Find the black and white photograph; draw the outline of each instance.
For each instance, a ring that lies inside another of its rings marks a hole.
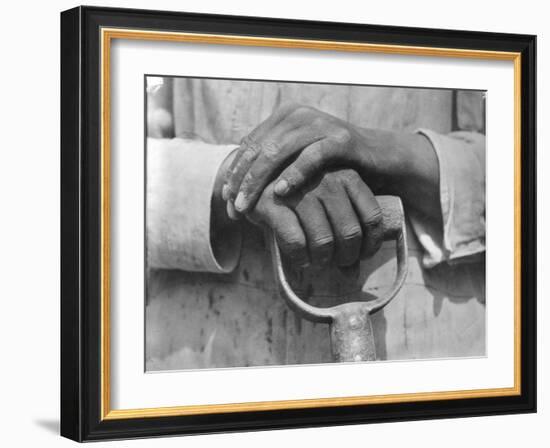
[[[486,134],[487,92],[482,90],[374,85],[327,84],[286,81],[205,78],[152,74],[144,78],[146,136],[145,141],[145,368],[146,372],[356,362],[409,361],[481,357],[487,356],[486,249]]]

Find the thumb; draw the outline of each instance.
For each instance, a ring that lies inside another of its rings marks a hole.
[[[326,166],[329,159],[328,155],[327,140],[321,140],[316,142],[304,149],[293,163],[292,163],[282,172],[274,183],[274,192],[279,196],[287,196],[299,190]]]

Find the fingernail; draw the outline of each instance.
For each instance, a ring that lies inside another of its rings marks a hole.
[[[234,204],[236,209],[236,210],[240,212],[244,210],[246,203],[245,205],[245,200],[244,196],[242,192],[238,192],[240,193],[238,194]]]
[[[226,184],[225,183],[222,189],[222,198],[227,201],[229,198],[230,190],[228,185]]]
[[[239,217],[235,210],[232,202],[230,201],[228,201],[226,206],[226,210],[228,215],[230,219],[234,220],[238,220]]]
[[[287,193],[289,189],[289,185],[287,180],[283,179],[281,179],[275,184],[274,189],[275,193],[278,195],[283,195]]]

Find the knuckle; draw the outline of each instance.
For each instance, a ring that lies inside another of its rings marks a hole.
[[[291,166],[284,170],[284,171],[281,177],[282,177],[287,181],[290,186],[295,187],[298,182],[302,177],[301,173],[295,166],[291,165]]]
[[[333,173],[328,173],[323,176],[320,182],[319,186],[322,194],[334,195],[340,188]]]
[[[239,158],[237,162],[233,166],[228,169],[226,177],[231,183],[240,182],[244,168],[248,168],[257,157],[257,146],[247,146],[245,150],[238,156]]]
[[[311,107],[300,104],[298,104],[292,109],[291,114],[292,115],[296,117],[301,117],[310,113],[312,109]]]
[[[321,116],[318,116],[314,118],[311,123],[312,127],[316,129],[324,129],[326,126],[326,122],[325,118]]]
[[[341,172],[341,177],[339,178],[346,182],[351,186],[353,187],[359,184],[362,180],[358,173],[355,171],[351,169],[346,169]]]
[[[232,172],[228,172],[227,174],[226,181],[227,190],[226,192],[228,199],[234,200],[238,192],[236,183],[232,176]]]
[[[370,214],[369,215],[365,220],[365,226],[370,228],[375,227],[381,227],[383,222],[383,216],[381,208],[377,205],[372,209]]]
[[[313,110],[311,107],[306,105],[300,104],[296,109],[297,112],[302,113],[308,113]]]
[[[280,178],[287,182],[290,192],[290,194],[287,190],[287,198],[301,198],[308,194],[308,180],[299,169],[286,169]],[[311,194],[309,199],[316,198],[317,194]],[[301,187],[307,187],[305,188],[299,188]]]
[[[267,161],[272,162],[277,161],[280,154],[280,149],[278,144],[271,141],[261,143],[261,147],[260,151],[262,155]]]
[[[303,157],[306,162],[306,163],[314,165],[319,165],[323,163],[324,155],[322,148],[315,148],[315,150],[312,150],[304,151]]]
[[[253,161],[257,155],[260,147],[259,144],[254,141],[250,141],[246,149],[243,153],[241,157],[243,161],[249,163]]]
[[[279,117],[279,119],[284,119],[287,117],[293,116],[301,107],[303,107],[300,103],[294,102],[286,102],[278,107],[273,114],[275,116]]]
[[[311,245],[312,249],[318,251],[324,251],[328,250],[332,248],[334,244],[334,239],[332,235],[322,235],[324,236],[319,236],[313,239]]]
[[[252,133],[246,135],[242,138],[240,142],[240,146],[243,147],[248,146],[251,141],[252,141],[252,137],[254,133],[254,131],[250,132]]]
[[[341,145],[345,145],[349,144],[352,140],[352,136],[350,131],[348,129],[344,128],[339,128],[332,133],[332,138],[337,144]]]
[[[233,169],[228,168],[225,174],[225,179],[227,183],[228,181],[228,186],[231,190],[232,186],[231,184],[233,173]]]
[[[290,113],[301,107],[301,104],[297,102],[289,102],[280,106],[276,111],[284,114],[285,113]]]
[[[243,137],[240,142],[240,146],[243,150],[243,154],[248,151],[256,151],[257,149],[258,139],[257,132],[258,131],[254,130],[248,134]]]
[[[358,239],[362,238],[362,231],[360,226],[358,225],[351,225],[353,226],[346,227],[342,230],[342,234],[341,239],[344,244],[348,244],[354,242]]]
[[[244,176],[241,188],[245,190],[246,190],[255,184],[256,178],[256,177],[253,172],[250,171]]]

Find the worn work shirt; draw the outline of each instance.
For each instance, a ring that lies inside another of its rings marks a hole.
[[[146,368],[153,370],[331,362],[328,325],[306,322],[295,315],[278,294],[272,273],[271,258],[260,229],[245,222],[239,230],[224,233],[223,248],[211,244],[211,201],[214,182],[220,165],[239,141],[284,102],[293,101],[314,107],[361,127],[420,132],[430,140],[439,159],[442,229],[419,217],[408,221],[409,273],[401,291],[390,304],[372,317],[378,360],[485,355],[485,147],[482,93],[445,90],[193,79],[165,79],[163,85],[149,90],[149,137],[147,141],[147,241]],[[395,272],[395,246],[387,241],[375,256],[362,262],[358,273],[350,275],[335,268],[287,269],[292,286],[303,299],[317,306],[331,306],[344,301],[368,299],[380,295],[393,284]]]

